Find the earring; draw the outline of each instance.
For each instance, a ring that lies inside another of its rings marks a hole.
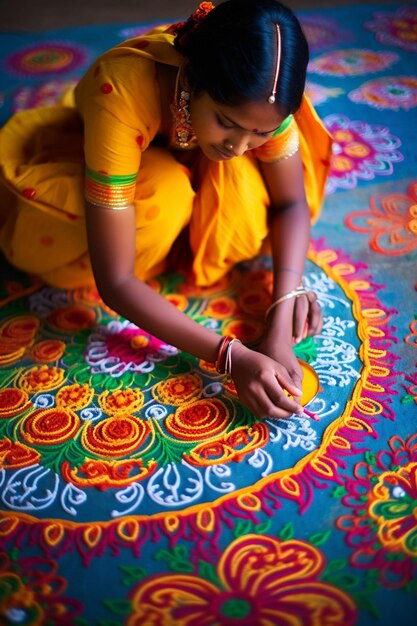
[[[197,146],[197,139],[191,124],[191,117],[189,109],[190,93],[187,88],[182,88],[181,83],[181,66],[177,74],[175,88],[174,102],[171,106],[171,110],[173,118],[173,130],[172,143],[176,148],[183,149],[189,149]]]

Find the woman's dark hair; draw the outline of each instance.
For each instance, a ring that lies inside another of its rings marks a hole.
[[[281,58],[276,99],[276,104],[282,107],[289,113],[293,113],[299,108],[304,90],[309,55],[307,42],[298,20],[291,10],[276,0],[227,0],[217,6],[191,31],[187,22],[180,29],[174,41],[175,47],[186,59],[185,72],[191,87],[198,93],[204,91],[214,100],[220,103],[233,106],[243,102],[267,100],[272,90],[277,54],[276,24],[279,25],[281,37]]]

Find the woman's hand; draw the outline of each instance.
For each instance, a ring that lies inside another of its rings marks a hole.
[[[289,337],[286,341],[283,337],[272,341],[266,334],[259,348],[259,351],[268,356],[284,367],[294,386],[301,392],[302,388],[303,374],[302,369],[293,351],[293,342]],[[296,402],[299,403],[302,393],[292,394]]]
[[[301,397],[301,387],[294,384],[294,380],[284,365],[265,354],[250,349],[239,343],[232,345],[232,365],[231,374],[240,400],[255,416],[261,419],[270,417],[275,418],[287,417],[295,413],[302,413],[302,408],[297,400],[290,398],[288,394],[296,398]],[[291,346],[289,352],[293,352]],[[298,367],[298,362],[294,360]],[[288,391],[287,395],[284,390]]]
[[[293,336],[295,343],[299,343],[300,341],[308,336],[313,336],[321,332],[323,325],[323,315],[319,304],[317,300],[317,294],[313,291],[308,291],[308,293],[295,299],[293,315]]]

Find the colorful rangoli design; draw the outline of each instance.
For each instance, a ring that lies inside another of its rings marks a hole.
[[[120,317],[102,303],[95,289],[56,290],[0,262],[0,621],[4,626],[235,626],[354,626],[413,626],[417,609],[417,442],[417,285],[416,281],[417,199],[415,173],[416,119],[416,9],[410,5],[396,9],[363,4],[302,12],[300,18],[311,48],[307,92],[335,141],[323,212],[314,228],[305,274],[305,284],[316,292],[325,317],[322,333],[295,346],[296,355],[316,370],[320,388],[303,415],[279,420],[257,420],[239,402],[232,382],[217,373],[213,365],[181,352]],[[2,91],[0,112],[3,123],[14,110],[54,105],[100,52],[157,24],[126,24],[79,28],[59,33],[0,34]],[[271,302],[272,276],[270,256],[262,256],[242,264],[212,288],[200,290],[177,274],[164,274],[149,284],[189,317],[221,334],[232,334],[256,348],[265,328],[264,314]]]
[[[47,288],[28,296],[28,310],[22,315],[7,317],[0,328],[3,347],[2,389],[0,393],[3,479],[3,501],[15,514],[7,514],[11,533],[20,532],[24,514],[32,516],[31,532],[41,533],[44,550],[61,551],[75,531],[87,552],[86,525],[91,497],[98,503],[102,516],[115,521],[99,532],[108,544],[110,527],[125,528],[127,515],[137,543],[140,539],[136,532],[155,516],[169,534],[182,534],[184,516],[188,517],[201,535],[212,531],[235,508],[244,517],[269,508],[267,502],[279,496],[296,500],[301,508],[307,507],[312,495],[312,480],[336,481],[340,458],[352,451],[352,436],[369,431],[368,417],[390,410],[385,381],[379,380],[378,369],[387,358],[370,358],[369,390],[359,378],[358,337],[376,325],[378,330],[371,342],[377,353],[378,335],[385,337],[390,315],[381,309],[370,282],[362,280],[355,265],[332,250],[319,248],[312,256],[316,264],[306,276],[306,283],[318,293],[321,304],[328,312],[321,336],[303,343],[296,351],[314,366],[321,383],[321,394],[309,405],[321,420],[317,423],[295,416],[290,420],[257,421],[237,402],[233,387],[219,376],[211,364],[195,361],[99,308],[81,303],[57,303],[54,290]],[[197,297],[187,300],[187,313],[220,332],[234,324],[236,329],[261,325],[258,316],[243,316],[237,305],[228,309],[228,302],[260,302],[272,281],[267,258],[265,267],[234,274],[210,303]],[[373,313],[355,320],[351,315],[352,301],[360,311],[362,297],[368,304],[373,300]],[[47,510],[52,519],[60,519],[60,535],[36,513]],[[182,283],[178,284],[179,301],[183,303]],[[173,287],[160,282],[161,293]],[[337,388],[337,397],[329,404],[327,400]],[[273,478],[275,496],[269,489]]]

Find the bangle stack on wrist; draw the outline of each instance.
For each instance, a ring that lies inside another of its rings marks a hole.
[[[265,314],[266,320],[271,311],[282,302],[293,298],[297,298],[302,295],[307,295],[308,291],[305,288],[303,284],[301,284],[295,289],[283,295],[273,302],[267,310]]]
[[[222,340],[219,346],[216,361],[215,363],[216,371],[221,374],[231,374],[232,361],[231,354],[231,350],[233,343],[241,343],[240,339],[230,336],[225,336]]]

